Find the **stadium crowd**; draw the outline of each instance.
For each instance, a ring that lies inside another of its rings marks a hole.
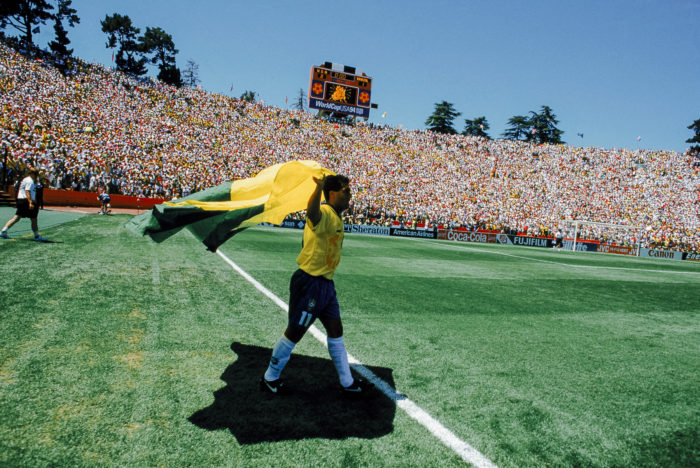
[[[574,219],[642,227],[642,231],[611,230],[603,226],[587,227],[583,237],[601,240],[700,252],[700,168],[689,153],[531,144],[522,141],[496,140],[360,124],[353,126],[335,124],[301,111],[285,110],[185,87],[175,88],[151,80],[139,81],[99,66],[78,61],[73,73],[65,75],[43,61],[28,59],[0,42],[0,135],[10,154],[9,171],[17,175],[26,163],[36,164],[45,174],[51,188],[94,191],[106,186],[111,193],[149,197],[177,198],[223,182],[251,176],[266,166],[295,159],[311,159],[352,179],[354,196],[346,221],[369,224],[441,225],[543,235],[570,229]]]

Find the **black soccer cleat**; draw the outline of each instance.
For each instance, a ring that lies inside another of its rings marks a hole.
[[[286,395],[289,393],[288,389],[282,381],[283,380],[279,379],[272,381],[267,381],[263,376],[260,381],[260,389],[261,391],[275,395]]]
[[[340,386],[340,391],[343,396],[353,398],[362,398],[367,396],[371,387],[371,384],[363,379],[358,377],[354,379],[353,383],[347,387]]]

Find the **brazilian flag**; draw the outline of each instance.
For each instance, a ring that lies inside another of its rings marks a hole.
[[[157,205],[150,211],[137,216],[126,224],[127,229],[142,235],[147,235],[157,242],[161,242],[186,227],[212,252],[232,236],[246,228],[265,222],[273,224],[280,224],[288,214],[306,209],[309,199],[317,186],[312,177],[320,178],[334,173],[313,161],[302,160],[277,164],[267,168],[254,177],[225,183],[190,195],[183,198]]]

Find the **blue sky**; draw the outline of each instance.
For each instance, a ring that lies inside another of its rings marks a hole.
[[[356,66],[373,78],[372,101],[380,106],[370,116],[370,122],[423,130],[436,102],[450,101],[462,115],[454,121],[458,132],[464,128],[464,118],[487,117],[490,137],[500,138],[510,117],[539,110],[542,105],[550,106],[559,119],[564,141],[571,145],[613,148],[685,150],[689,145],[684,141],[694,135],[687,127],[700,115],[700,0],[540,1],[382,1],[365,2],[297,1],[235,1],[133,0],[107,1],[72,0],[82,22],[68,31],[76,56],[109,65],[112,59],[99,23],[108,14],[118,13],[129,16],[137,28],[160,27],[171,34],[178,50],[177,63],[182,70],[190,59],[198,64],[202,85],[205,90],[238,97],[246,90],[253,90],[268,104],[285,108],[285,96],[292,102],[302,88],[307,93],[310,67],[328,61]],[[38,39],[44,47],[53,36],[52,24],[46,24]]]

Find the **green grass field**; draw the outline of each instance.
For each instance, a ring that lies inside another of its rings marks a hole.
[[[464,466],[464,461],[383,395],[367,401],[343,401],[334,393],[335,372],[324,347],[310,335],[298,345],[283,376],[297,392],[285,400],[268,396],[256,389],[273,344],[287,324],[282,310],[185,231],[159,245],[129,233],[122,226],[130,217],[69,214],[43,211],[39,219],[42,234],[56,243],[32,243],[27,220],[9,232],[14,238],[0,242],[0,466],[192,466],[319,467]],[[346,235],[342,262],[335,276],[349,353],[500,467],[579,466],[700,466],[700,264],[537,249]],[[285,302],[301,239],[301,231],[255,228],[233,237],[220,250]],[[13,213],[5,207],[0,213],[4,222]]]

